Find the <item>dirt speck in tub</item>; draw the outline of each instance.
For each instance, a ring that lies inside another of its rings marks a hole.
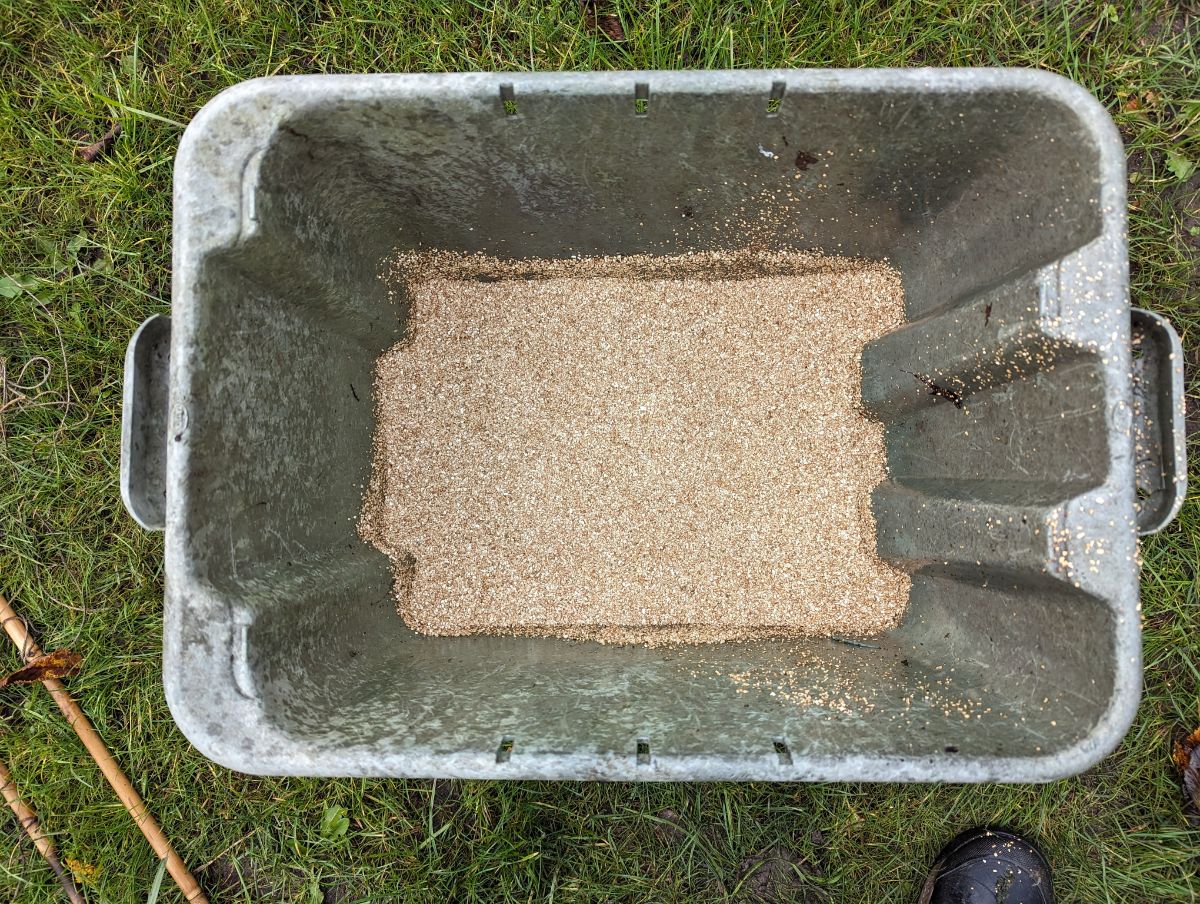
[[[397,296],[410,304],[408,333],[378,361],[374,390],[377,420],[373,468],[358,529],[396,564],[398,611],[413,629],[434,635],[515,634],[654,644],[810,635],[866,636],[897,625],[907,601],[909,578],[877,557],[870,493],[886,477],[883,427],[860,410],[860,357],[865,344],[903,322],[901,278],[887,263],[806,254],[743,252],[679,256],[510,261],[434,252],[399,254],[389,263],[388,280]]]

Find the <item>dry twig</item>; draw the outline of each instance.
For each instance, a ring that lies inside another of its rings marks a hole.
[[[55,678],[46,678],[43,683],[114,791],[126,808],[160,860],[166,858],[168,871],[182,892],[186,901],[196,904],[209,904],[195,879],[147,809],[145,803],[123,772],[91,723],[60,681]],[[0,594],[0,622],[26,662],[38,659],[43,653],[34,640],[25,622],[13,609],[7,600]]]
[[[122,131],[121,123],[114,123],[110,129],[99,139],[92,144],[76,149],[76,153],[86,162],[95,162],[110,150]]]
[[[37,815],[21,798],[12,777],[4,763],[0,761],[0,790],[24,830],[56,876],[71,904],[86,904],[85,900],[74,883],[68,872],[63,868],[51,839],[42,830]]]

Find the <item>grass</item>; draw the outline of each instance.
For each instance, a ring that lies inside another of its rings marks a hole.
[[[169,834],[217,901],[706,901],[747,896],[755,879],[738,884],[739,863],[779,846],[821,865],[824,885],[839,902],[912,901],[932,854],[951,835],[970,824],[1003,822],[1038,836],[1050,854],[1064,901],[1174,902],[1200,899],[1200,832],[1186,826],[1168,757],[1172,735],[1198,717],[1200,508],[1192,499],[1173,526],[1144,545],[1146,692],[1137,721],[1118,751],[1085,776],[1037,787],[714,784],[637,785],[264,779],[232,773],[201,758],[173,727],[160,683],[162,540],[137,528],[121,508],[117,484],[122,357],[127,337],[147,314],[168,309],[171,163],[182,125],[218,90],[252,76],[299,72],[804,66],[1011,65],[1050,68],[1082,82],[1110,107],[1129,149],[1133,301],[1171,315],[1184,336],[1190,364],[1200,366],[1199,237],[1200,134],[1199,25],[1177,4],[1029,2],[998,0],[797,3],[648,0],[618,6],[628,41],[618,45],[590,30],[574,0],[444,0],[254,3],[249,0],[0,0],[0,278],[0,351],[10,385],[43,383],[4,411],[0,440],[0,587],[39,628],[45,645],[84,651],[86,668],[71,686]],[[41,689],[0,694],[0,751],[94,901],[145,901],[159,865]],[[22,902],[59,900],[48,871],[9,821],[0,855],[0,897]],[[125,127],[110,154],[89,165],[73,154],[75,129],[99,136],[115,118]],[[168,881],[159,900],[179,900]]]

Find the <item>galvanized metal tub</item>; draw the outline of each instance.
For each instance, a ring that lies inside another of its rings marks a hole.
[[[1136,534],[1164,526],[1184,494],[1181,353],[1169,323],[1128,306],[1123,146],[1103,108],[1079,86],[1040,71],[986,70],[662,72],[279,77],[250,81],[218,95],[187,128],[176,160],[173,310],[135,335],[127,360],[122,489],[129,511],[147,528],[166,528],[165,690],[175,720],[203,753],[232,768],[263,774],[549,778],[1042,781],[1082,771],[1116,746],[1133,716],[1141,689]],[[864,645],[828,640],[739,643],[700,648],[648,649],[520,638],[416,636],[394,613],[387,560],[356,537],[355,522],[371,459],[373,362],[402,332],[406,306],[391,302],[379,277],[381,259],[399,244],[523,257],[641,252],[671,254],[744,242],[724,226],[731,213],[770,218],[769,245],[890,259],[904,275],[908,323],[865,350],[863,403],[886,423],[890,478],[875,494],[879,553],[914,575],[909,611],[901,627]],[[945,374],[960,382],[971,403],[960,411],[905,373]],[[820,698],[807,704],[770,692],[772,674]],[[750,688],[727,677],[748,671],[764,679]]]

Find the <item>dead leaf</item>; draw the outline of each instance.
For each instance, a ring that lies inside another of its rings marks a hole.
[[[120,135],[122,131],[121,123],[114,123],[110,129],[97,141],[85,147],[77,148],[76,153],[86,162],[94,162],[107,153]]]
[[[746,858],[738,867],[735,878],[740,894],[734,898],[749,904],[781,904],[785,901],[801,904],[825,904],[829,899],[823,888],[812,880],[821,872],[795,852],[781,845],[777,845]]]
[[[599,13],[599,0],[580,0],[586,24],[591,28],[599,31],[615,42],[624,42],[626,36],[619,16],[609,13]]]
[[[1125,102],[1122,108],[1125,112],[1135,112],[1141,108],[1141,103],[1137,96],[1130,96]]]
[[[798,171],[807,171],[810,166],[818,162],[818,157],[802,150],[797,153],[795,160],[795,165]]]
[[[654,828],[656,834],[661,842],[668,844],[682,844],[688,838],[688,833],[685,827],[683,818],[674,810],[667,808],[660,810],[657,814],[657,821]]]
[[[1200,819],[1200,727],[1174,745],[1172,755],[1173,761],[1181,776],[1185,815],[1191,824],[1196,824]]]
[[[622,24],[618,16],[610,14],[597,16],[597,23],[600,30],[612,40],[615,42],[621,42],[625,41],[625,35]]]
[[[1200,744],[1200,727],[1187,736],[1174,742],[1172,758],[1178,770],[1182,771],[1186,769],[1189,764],[1191,754]]]
[[[0,688],[13,684],[36,683],[52,678],[65,678],[77,672],[82,662],[82,656],[70,650],[60,649],[33,659],[23,667],[0,679]]]
[[[67,856],[65,863],[78,884],[87,887],[93,887],[102,871],[102,867]]]

